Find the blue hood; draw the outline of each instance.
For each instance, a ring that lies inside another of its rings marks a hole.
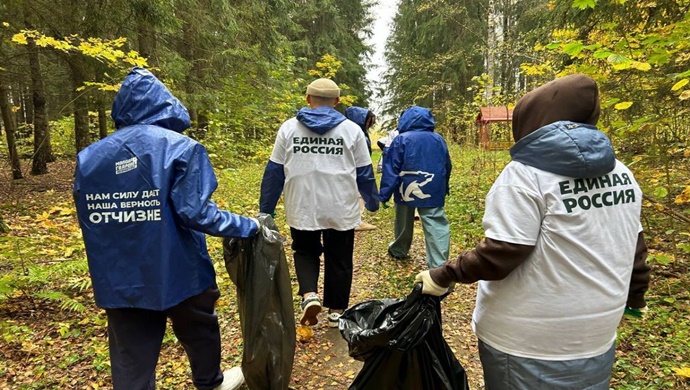
[[[592,125],[567,121],[559,121],[543,127],[523,137],[509,150],[513,160],[548,172],[571,177],[582,178],[600,177],[614,169],[616,162],[614,150],[607,136]]]
[[[323,135],[330,130],[345,120],[345,116],[331,107],[325,106],[321,106],[313,109],[305,107],[299,110],[296,116],[297,120],[313,132]]]
[[[408,131],[429,131],[433,132],[435,126],[434,119],[431,113],[428,109],[417,106],[413,106],[406,110],[401,116],[398,123],[398,129],[401,134]]]
[[[368,110],[361,107],[353,106],[347,108],[345,112],[345,116],[352,121],[359,125],[362,130],[365,130],[367,114],[368,114]]]
[[[111,114],[117,129],[134,125],[154,125],[178,132],[181,132],[190,127],[190,118],[187,110],[177,98],[150,72],[144,69],[135,67],[130,72],[123,82],[114,100]]]

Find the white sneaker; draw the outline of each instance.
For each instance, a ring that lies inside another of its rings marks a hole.
[[[301,305],[302,313],[300,319],[300,324],[310,326],[316,325],[318,321],[317,315],[321,312],[322,308],[319,298],[317,294],[309,294],[303,301]]]
[[[240,367],[234,367],[230,369],[223,372],[224,378],[223,382],[218,386],[212,390],[235,390],[239,389],[244,382],[244,377],[242,371]]]
[[[377,227],[375,225],[364,222],[361,223],[361,224],[355,227],[355,231],[368,231],[377,229]]]
[[[342,314],[343,313],[334,312],[330,312],[328,315],[328,323],[329,327],[334,328],[338,328],[339,326],[339,321]]]

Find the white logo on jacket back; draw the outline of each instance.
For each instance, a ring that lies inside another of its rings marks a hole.
[[[399,175],[401,177],[407,175],[416,175],[421,176],[420,179],[424,179],[423,181],[415,180],[410,183],[405,189],[404,187],[404,183],[401,183],[400,188],[400,193],[403,201],[409,202],[414,200],[413,196],[414,196],[420,199],[425,199],[432,196],[424,193],[421,188],[432,181],[435,175],[432,173],[421,171],[401,171]]]
[[[137,168],[138,160],[136,156],[129,159],[115,162],[115,172],[116,174],[120,174],[128,172]]]

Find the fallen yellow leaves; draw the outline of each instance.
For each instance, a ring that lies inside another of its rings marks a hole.
[[[314,336],[314,332],[312,328],[307,326],[299,325],[298,325],[296,329],[297,339],[298,341],[303,343],[308,341],[312,339]]]
[[[683,367],[679,368],[673,368],[673,370],[677,376],[679,376],[685,378],[690,378],[690,367]]]

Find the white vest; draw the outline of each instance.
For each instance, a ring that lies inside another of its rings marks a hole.
[[[296,119],[292,118],[284,123],[279,130],[270,160],[284,166],[285,179],[284,196],[287,223],[292,228],[311,231],[324,229],[349,230],[360,224],[359,194],[356,179],[356,169],[371,164],[365,137],[359,126],[347,119],[321,136],[310,130]]]
[[[612,172],[595,179],[575,179],[550,173],[513,161],[501,173],[486,198],[486,211],[483,221],[486,237],[511,243],[536,246],[524,263],[500,281],[479,281],[477,301],[473,317],[473,327],[479,339],[502,352],[522,357],[547,360],[566,360],[593,357],[606,352],[615,340],[617,326],[622,316],[627,299],[638,235],[642,228],[640,222],[642,192],[628,168],[618,160]]]

